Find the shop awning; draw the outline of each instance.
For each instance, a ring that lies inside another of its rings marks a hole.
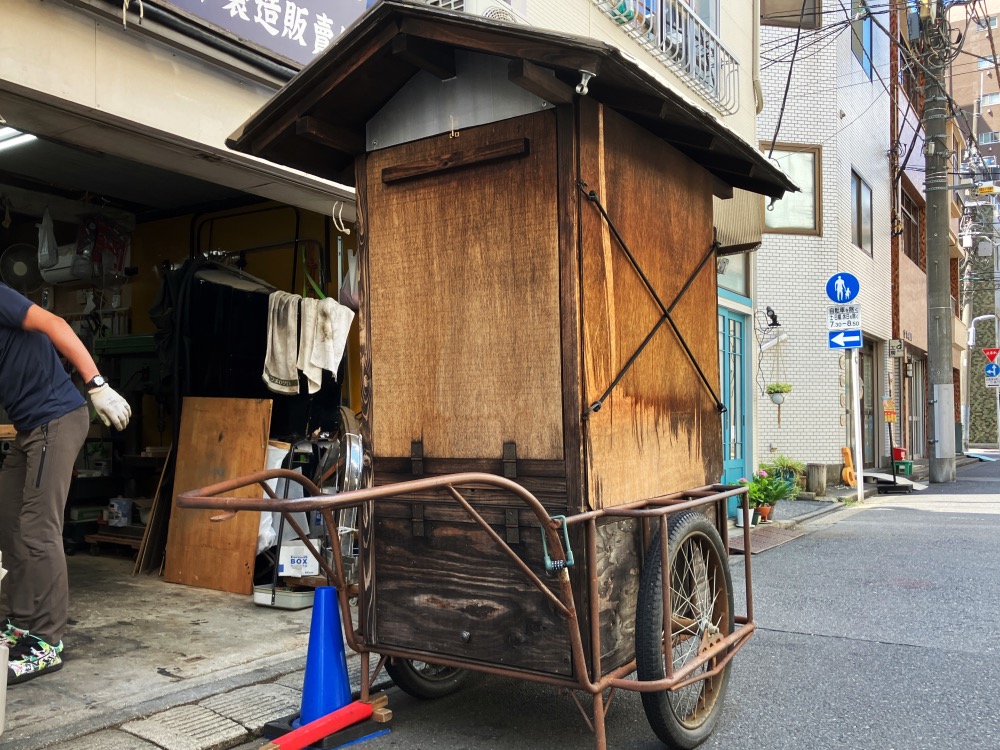
[[[713,216],[720,256],[747,252],[757,249],[762,241],[762,216],[763,208],[761,195],[740,189],[735,189],[731,199],[713,198]]]
[[[677,148],[731,187],[778,198],[796,187],[755,148],[707,112],[651,75],[616,47],[595,40],[502,23],[467,14],[451,12],[421,4],[389,1],[376,5],[341,36],[325,53],[304,68],[226,142],[231,148],[328,179],[353,185],[353,158],[366,150],[366,124],[419,70],[426,70],[446,79],[456,48],[530,63],[554,78],[560,91],[573,90],[581,81],[581,70],[592,73],[586,95],[617,110]],[[544,77],[528,85],[544,88]]]

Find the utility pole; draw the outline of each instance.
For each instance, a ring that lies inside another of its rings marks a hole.
[[[931,453],[929,463],[929,480],[933,483],[951,482],[955,480],[955,448],[954,383],[952,365],[953,312],[951,303],[949,231],[951,193],[948,182],[947,124],[950,118],[950,110],[943,86],[950,45],[947,20],[940,0],[921,0],[920,12],[922,25],[920,56],[926,75],[925,101],[922,121],[925,135],[926,193],[927,197],[926,222],[928,372],[929,382]]]

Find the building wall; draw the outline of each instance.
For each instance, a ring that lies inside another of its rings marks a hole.
[[[861,281],[862,324],[866,340],[885,340],[891,336],[891,273],[890,248],[889,97],[878,76],[888,85],[888,38],[873,29],[873,78],[869,81],[851,51],[850,29],[824,30],[795,63],[777,141],[822,146],[822,235],[814,236],[766,233],[757,257],[757,307],[773,306],[789,339],[762,354],[757,386],[778,378],[793,383],[793,391],[782,405],[780,427],[776,408],[758,389],[758,459],[766,460],[777,452],[808,462],[840,463],[847,432],[844,394],[848,369],[846,357],[828,349],[825,282],[836,271],[850,271]],[[765,154],[775,131],[789,69],[787,62],[767,63],[791,49],[795,30],[766,27],[762,28],[762,79],[766,107],[757,121]],[[850,174],[853,167],[867,182],[873,195],[873,257],[854,246],[851,237]],[[823,16],[826,27],[844,20],[844,15],[830,11]]]
[[[691,86],[653,57],[640,45],[626,35],[618,24],[602,11],[593,0],[527,0],[526,8],[527,18],[532,25],[565,33],[593,38],[615,45],[636,59],[643,67],[692,101],[696,102],[750,142],[755,138],[755,108],[752,79],[752,63],[756,53],[753,43],[754,16],[752,3],[747,0],[720,0],[719,35],[724,45],[740,62],[739,78],[740,104],[738,111],[730,116],[722,116]]]

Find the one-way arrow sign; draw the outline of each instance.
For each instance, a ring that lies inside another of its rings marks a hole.
[[[862,344],[862,334],[860,330],[847,330],[845,331],[828,331],[828,345],[829,349],[852,349],[861,348]]]

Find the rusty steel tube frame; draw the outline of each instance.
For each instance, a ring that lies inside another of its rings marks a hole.
[[[642,693],[675,690],[718,675],[755,631],[752,601],[752,578],[749,554],[744,555],[747,615],[733,617],[740,627],[678,671],[673,671],[669,633],[671,626],[667,515],[715,503],[716,519],[724,545],[728,545],[724,500],[741,494],[744,513],[750,510],[746,488],[714,484],[606,509],[585,512],[566,518],[566,526],[586,524],[588,588],[592,668],[588,674],[580,626],[567,567],[559,570],[559,597],[524,563],[455,487],[485,484],[507,490],[523,501],[536,517],[556,560],[567,559],[558,531],[563,522],[553,520],[534,495],[517,483],[497,475],[473,472],[437,476],[328,495],[301,474],[284,468],[262,471],[178,494],[178,507],[224,510],[212,521],[225,521],[241,510],[280,512],[319,562],[328,579],[336,582],[346,641],[362,657],[362,700],[367,700],[370,689],[370,652],[380,655],[375,677],[389,657],[416,659],[455,668],[468,669],[506,677],[514,677],[590,693],[593,698],[593,729],[598,750],[606,750],[605,715],[616,687]],[[444,657],[437,654],[381,647],[375,652],[358,639],[366,634],[355,630],[350,612],[342,560],[335,554],[333,569],[308,539],[307,535],[289,514],[320,509],[329,528],[336,528],[331,512],[374,502],[380,499],[443,488],[565,617],[576,680]],[[653,681],[625,680],[636,668],[635,659],[605,675],[602,670],[596,572],[596,521],[605,517],[640,518],[645,523],[656,518],[661,528],[661,561],[664,586],[664,621],[667,632],[666,678]],[[299,482],[312,496],[281,500],[266,483],[274,478]],[[261,486],[268,498],[225,497],[220,495],[255,484]],[[749,527],[744,526],[744,550],[750,550]],[[693,675],[696,670],[715,659],[712,669]],[[604,698],[605,689],[611,689],[606,706]]]

